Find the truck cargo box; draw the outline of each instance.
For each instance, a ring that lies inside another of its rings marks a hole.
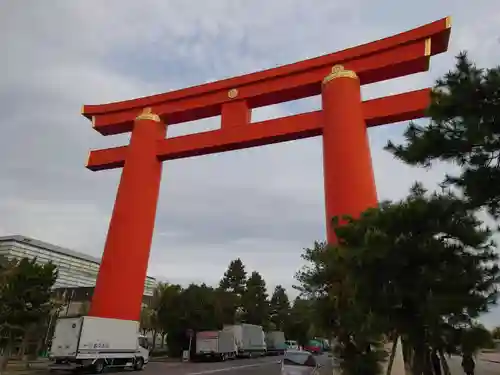
[[[235,338],[233,332],[221,331],[219,332],[218,349],[220,353],[235,353],[237,352],[237,348]]]
[[[56,371],[91,370],[95,373],[101,373],[106,367],[119,368],[131,368],[135,370],[142,370],[149,361],[149,353],[150,349],[146,337],[139,335],[139,322],[135,321],[84,316],[85,317],[60,317],[56,322],[51,348],[49,352],[49,358],[52,362],[49,366],[49,371]]]
[[[218,358],[222,360],[235,357],[237,352],[237,348],[233,332],[229,331],[201,331],[196,334],[196,353],[198,358]]]
[[[255,325],[249,324],[241,324],[237,325],[228,325],[224,326],[223,331],[231,331],[234,335],[239,354],[242,355],[248,355],[254,353],[264,354],[266,351],[265,337],[262,326]]]
[[[75,356],[84,357],[92,354],[96,352],[102,353],[107,352],[133,353],[137,351],[138,347],[138,322],[134,321],[83,316],[76,318],[59,318],[56,323],[54,335],[50,352],[50,357],[70,357]]]
[[[285,337],[284,332],[280,331],[271,331],[266,333],[266,344],[268,353],[280,354],[285,352],[283,351],[285,351],[287,347],[285,343]]]
[[[201,354],[218,353],[218,345],[219,331],[201,331],[196,333],[196,353]]]
[[[266,349],[264,332],[262,326],[255,325],[249,324],[241,324],[242,328],[243,344],[245,350],[250,350],[257,351]]]
[[[59,318],[56,323],[50,351],[50,355],[53,357],[76,357],[78,349],[79,337],[83,321],[83,318],[79,317],[77,318]]]
[[[139,322],[135,321],[92,317],[85,316],[84,319],[78,348],[79,352],[90,351],[108,352],[106,351],[135,352],[138,347]]]

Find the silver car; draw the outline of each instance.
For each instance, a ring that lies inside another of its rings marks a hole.
[[[317,361],[315,357],[310,353],[306,351],[296,350],[287,350],[281,363],[281,375],[319,375],[319,369],[321,366]]]

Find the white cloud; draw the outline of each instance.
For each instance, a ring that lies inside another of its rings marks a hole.
[[[2,109],[2,134],[0,138],[0,212],[0,234],[20,233],[97,255],[101,254],[120,171],[92,173],[83,168],[88,149],[128,143],[128,135],[103,137],[92,131],[90,123],[79,115],[81,105],[120,100],[162,92],[301,60],[394,34],[452,14],[454,23],[449,53],[433,58],[430,72],[362,88],[364,97],[368,98],[425,87],[448,69],[458,51],[466,48],[481,65],[492,66],[500,57],[497,27],[500,7],[495,0],[483,0],[473,4],[464,0],[405,2],[342,1],[258,0],[243,3],[232,0],[212,0],[204,2],[190,0],[96,1],[51,1],[51,7],[36,1],[28,7],[12,0],[1,5],[0,44],[5,57],[0,60],[0,105]],[[315,139],[166,163],[149,272],[173,280],[216,282],[230,259],[240,255],[250,270],[260,270],[270,285],[281,283],[289,286],[300,261],[301,249],[324,235],[321,142]],[[405,167],[381,149],[388,139],[399,139],[405,125],[393,125],[370,130],[370,141],[379,197],[385,199],[401,199],[415,180],[422,180],[432,189],[445,171],[443,166],[427,171]],[[276,106],[256,111],[254,121],[318,106],[318,99],[307,102]],[[169,136],[211,128],[216,120],[209,120],[203,123],[179,125],[169,128]],[[492,314],[488,319],[499,322],[500,316]]]

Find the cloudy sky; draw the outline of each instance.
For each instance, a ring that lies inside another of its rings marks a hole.
[[[497,0],[383,1],[359,0],[342,1],[332,0],[244,0],[30,1],[6,0],[0,4],[0,72],[0,103],[2,115],[0,141],[0,235],[22,234],[97,256],[101,255],[121,170],[93,172],[84,169],[88,149],[127,144],[128,135],[104,137],[93,131],[89,122],[80,115],[81,104],[97,104],[159,93],[301,60],[395,34],[449,15],[453,17],[450,52],[433,58],[430,72],[363,87],[364,99],[426,87],[450,68],[457,52],[466,48],[481,67],[498,63],[500,55],[500,4]],[[261,272],[271,287],[279,283],[291,289],[294,274],[301,265],[300,255],[303,248],[324,237],[321,139],[309,139],[259,148],[165,163],[155,232],[148,274],[175,282],[187,283],[193,281],[217,282],[231,259],[241,257],[248,269]],[[380,199],[402,199],[415,179],[434,189],[446,169],[442,166],[425,171],[404,166],[382,149],[388,139],[398,140],[405,127],[403,123],[370,130],[370,143]],[[253,114],[253,121],[319,108],[319,97],[256,110]],[[169,137],[216,128],[218,121],[211,119],[173,126],[167,130]],[[500,323],[500,310],[485,317],[485,323]]]

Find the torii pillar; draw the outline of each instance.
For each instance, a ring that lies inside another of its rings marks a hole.
[[[366,208],[377,206],[377,196],[366,125],[363,113],[359,78],[354,71],[344,69],[343,65],[335,65],[331,73],[324,78],[322,88],[323,138],[323,155],[325,206],[326,218],[327,242],[331,244],[336,242],[335,234],[331,224],[332,217],[348,215],[357,218]]]
[[[162,122],[159,116],[153,113],[148,107],[135,119],[113,211],[105,244],[102,260],[90,310],[88,315],[105,318],[116,318],[139,321],[149,256],[149,252],[143,249],[150,249],[153,235],[158,198],[161,180],[162,162],[157,159],[156,143],[166,137],[166,127]]]

